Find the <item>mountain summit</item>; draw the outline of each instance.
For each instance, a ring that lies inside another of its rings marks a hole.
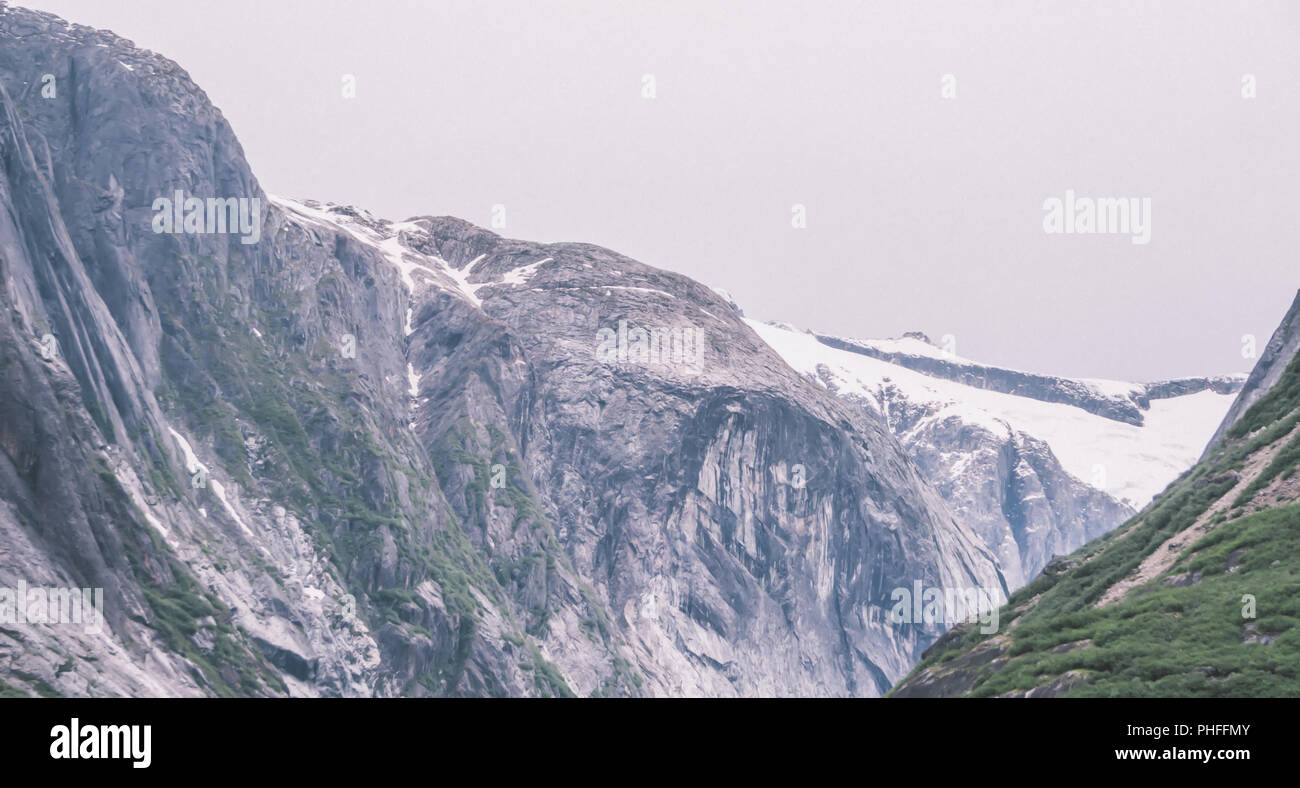
[[[879,695],[907,671],[943,625],[889,623],[890,589],[924,585],[1007,591],[993,555],[956,518],[883,424],[791,370],[724,299],[705,286],[592,245],[515,242],[451,217],[382,221],[360,209],[267,196],[254,177],[228,124],[181,68],[118,37],[43,14],[0,8],[0,270],[7,319],[0,334],[0,545],[0,587],[102,589],[103,631],[49,624],[0,625],[6,693],[88,695]],[[259,232],[229,232],[255,214]],[[166,210],[180,211],[170,228],[155,220]]]

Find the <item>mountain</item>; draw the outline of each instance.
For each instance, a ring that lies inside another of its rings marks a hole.
[[[1244,391],[1234,402],[1220,426],[1206,448],[1206,457],[1257,401],[1273,388],[1283,375],[1290,360],[1300,353],[1300,294],[1270,340],[1247,379]]]
[[[227,121],[180,67],[119,37],[45,15],[0,5],[0,297],[6,316],[0,336],[0,695],[880,695],[907,671],[943,624],[888,622],[895,587],[979,588],[999,602],[1008,590],[995,558],[956,517],[884,423],[797,373],[712,289],[592,245],[515,242],[454,218],[424,216],[393,223],[356,208],[271,197],[258,184]],[[80,589],[102,592],[103,627],[14,612],[20,588],[69,604]]]
[[[749,325],[795,369],[885,423],[964,523],[974,530],[996,556],[1009,585],[1016,589],[1035,577],[1055,554],[1068,553],[1124,522],[1195,461],[1244,383],[1241,377],[1193,378],[1145,384],[1061,378],[998,368],[947,354],[919,333],[888,340],[846,339],[750,320]]]
[[[1013,595],[1000,614],[1001,629],[987,634],[967,626],[955,627],[926,652],[922,664],[892,692],[897,697],[970,695],[1027,696],[1300,696],[1300,527],[1300,360],[1294,328],[1300,323],[1300,301],[1298,297],[1201,460],[1124,526],[1051,563],[1036,580]]]

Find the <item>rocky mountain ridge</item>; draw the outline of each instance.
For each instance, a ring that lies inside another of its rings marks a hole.
[[[228,124],[181,68],[118,37],[42,14],[0,5],[0,265],[6,326],[0,334],[0,587],[103,588],[103,631],[62,623],[0,622],[0,694],[99,695],[879,695],[904,674],[943,624],[889,622],[890,589],[914,584],[1008,590],[993,557],[955,517],[886,427],[795,373],[709,288],[595,246],[511,241],[457,219],[430,216],[388,223],[356,209],[273,198],[259,187]],[[157,201],[179,193],[188,200],[230,200],[260,220],[255,244],[202,223],[157,232]]]
[[[874,340],[853,339],[810,332],[820,342],[830,347],[882,360],[935,377],[973,387],[1054,403],[1063,403],[1106,418],[1139,426],[1144,424],[1144,412],[1150,408],[1151,400],[1185,396],[1207,390],[1222,395],[1237,394],[1245,383],[1245,375],[1227,375],[1183,378],[1147,383],[1130,383],[1115,381],[1065,378],[1004,368],[972,361],[945,351],[923,333],[911,332],[898,339]]]

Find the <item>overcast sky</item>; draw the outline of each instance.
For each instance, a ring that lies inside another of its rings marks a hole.
[[[388,218],[447,213],[490,227],[493,205],[505,205],[505,235],[538,241],[589,241],[731,291],[749,315],[850,336],[955,335],[962,356],[1032,371],[1137,380],[1249,370],[1241,336],[1255,334],[1261,349],[1300,286],[1300,2],[1083,1],[825,2],[681,0],[656,2],[313,0],[28,0],[19,3],[117,33],[180,63],[227,115],[263,187],[274,194],[351,203]],[[1132,244],[1128,235],[1045,234],[1043,200],[1069,191],[1083,197],[1151,198],[1151,243]],[[806,206],[806,229],[791,226],[795,204]],[[343,98],[344,74],[355,75],[356,97]],[[1243,75],[1253,75],[1255,98],[1243,98]],[[654,98],[645,98],[645,75],[653,75]]]

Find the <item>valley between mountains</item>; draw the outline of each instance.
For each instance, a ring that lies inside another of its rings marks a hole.
[[[514,241],[454,217],[377,218],[361,208],[267,194],[254,176],[230,125],[180,66],[108,32],[0,4],[0,408],[0,586],[103,589],[101,629],[0,618],[0,696],[850,696],[1096,692],[1292,689],[1287,659],[1251,655],[1205,672],[1180,654],[1167,675],[1116,673],[1091,657],[1130,634],[1116,610],[1168,615],[1156,602],[1257,580],[1261,600],[1290,589],[1289,566],[1264,557],[1293,538],[1295,309],[1250,378],[1208,377],[1146,383],[1067,379],[993,367],[946,352],[919,334],[885,341],[836,337],[749,318],[725,292],[591,244]],[[893,621],[894,589],[981,589],[1006,610],[992,637],[947,621]],[[154,231],[155,200],[176,194],[247,199],[259,212],[255,243],[233,233]],[[1269,638],[1264,655],[1289,654],[1291,609],[1278,602],[1242,638]],[[60,88],[53,99],[41,94],[47,73]]]

